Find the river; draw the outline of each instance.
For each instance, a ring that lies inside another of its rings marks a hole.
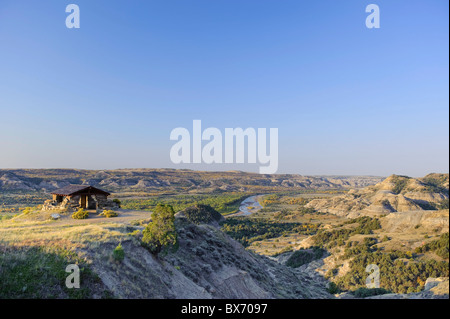
[[[263,207],[259,204],[259,200],[262,196],[266,196],[264,195],[255,195],[247,198],[242,201],[239,208],[239,212],[226,216],[229,217],[244,216],[248,216],[255,213],[259,211]]]

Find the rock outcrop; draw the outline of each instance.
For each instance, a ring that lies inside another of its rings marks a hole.
[[[422,211],[401,212],[390,214],[381,219],[380,221],[384,232],[395,233],[400,233],[413,230],[414,228],[421,227],[421,230],[431,233],[437,233],[448,232],[449,228],[449,210],[431,211]]]
[[[392,175],[379,183],[359,190],[351,189],[346,194],[330,198],[313,200],[306,205],[322,212],[326,212],[342,216],[346,216],[352,218],[361,215],[383,215],[395,212],[402,212],[428,210],[433,210],[445,207],[448,203],[449,195],[448,182],[449,178],[448,174],[430,174],[420,179],[411,178],[403,176]]]

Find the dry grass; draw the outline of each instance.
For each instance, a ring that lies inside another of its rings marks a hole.
[[[60,220],[49,220],[46,216],[48,213],[35,212],[27,215],[20,215],[14,218],[0,222],[0,242],[7,244],[34,246],[46,246],[50,244],[60,243],[65,243],[65,246],[78,247],[86,243],[92,244],[106,242],[114,242],[126,238],[127,234],[126,227],[132,221],[139,217],[148,216],[149,212],[126,212],[113,220],[97,216],[90,217],[85,220],[75,220],[70,218],[70,214],[62,215]]]

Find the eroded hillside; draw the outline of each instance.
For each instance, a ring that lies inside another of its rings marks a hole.
[[[315,209],[318,211],[332,213],[341,216],[346,216],[352,218],[361,215],[379,215],[388,214],[394,212],[400,212],[430,210],[443,209],[448,208],[449,192],[449,174],[430,174],[422,178],[412,178],[404,176],[392,175],[379,183],[359,190],[353,189],[343,195],[330,198],[313,200],[307,206]]]
[[[74,261],[67,258],[73,254],[100,279],[99,283],[90,285],[89,289],[93,290],[87,296],[96,297],[109,296],[117,298],[301,298],[328,298],[332,297],[326,290],[326,281],[315,280],[307,274],[301,274],[266,257],[257,255],[244,249],[240,244],[226,235],[216,226],[205,224],[194,225],[181,215],[176,218],[176,227],[178,234],[178,248],[164,256],[155,256],[142,247],[139,240],[139,232],[142,228],[137,220],[127,219],[126,211],[121,213],[119,222],[97,218],[94,223],[88,220],[74,220],[64,214],[59,221],[42,220],[37,217],[40,211],[16,217],[7,221],[0,222],[0,243],[2,247],[19,247],[23,250],[15,265],[23,268],[22,272],[32,272],[34,265],[28,263],[25,252],[31,248],[44,248],[48,252],[67,252],[62,254],[68,263]],[[0,278],[9,278],[10,272],[16,269],[1,264],[12,260],[5,255],[0,261]],[[120,262],[112,259],[112,252],[120,242],[126,257]],[[21,292],[22,286],[18,286],[19,290],[13,295],[20,298],[26,291]],[[42,290],[49,289],[44,281],[38,281]],[[60,280],[55,284],[63,286],[64,282]],[[53,278],[51,272],[44,275]],[[56,280],[51,280],[52,286]]]

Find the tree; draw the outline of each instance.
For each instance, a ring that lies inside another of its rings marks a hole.
[[[158,204],[155,209],[152,215],[152,220],[143,231],[142,243],[144,247],[148,248],[150,252],[157,255],[164,249],[173,246],[177,243],[177,235],[174,222],[175,222],[175,213],[173,207],[170,205],[166,205]]]

